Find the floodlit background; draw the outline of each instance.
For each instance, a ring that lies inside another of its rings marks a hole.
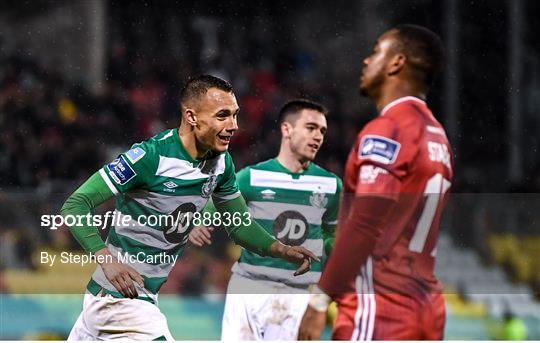
[[[275,123],[277,111],[287,99],[300,96],[316,99],[330,108],[329,131],[316,163],[342,176],[345,159],[359,129],[376,114],[374,105],[357,93],[361,63],[381,33],[400,23],[422,24],[441,35],[447,47],[446,69],[427,101],[445,127],[455,152],[456,176],[438,247],[437,272],[445,287],[448,314],[446,339],[500,339],[504,313],[511,313],[525,323],[529,338],[540,339],[540,195],[540,70],[540,36],[533,30],[540,14],[540,2],[532,0],[438,1],[283,1],[164,1],[155,2],[90,0],[84,1],[4,0],[0,6],[0,339],[65,338],[82,307],[81,295],[94,267],[64,266],[49,269],[39,263],[39,253],[80,249],[66,230],[50,231],[39,226],[40,214],[57,214],[63,201],[85,178],[133,144],[180,123],[177,96],[182,83],[189,77],[207,72],[231,81],[241,107],[240,128],[230,147],[237,168],[275,156],[280,138]],[[163,288],[160,306],[176,339],[218,339],[229,269],[238,252],[219,231],[212,246],[201,250],[189,246]],[[109,203],[99,210],[111,209]]]

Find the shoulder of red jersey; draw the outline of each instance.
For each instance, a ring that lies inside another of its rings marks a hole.
[[[361,159],[367,159],[384,164],[393,164],[405,143],[409,150],[411,146],[416,144],[422,135],[422,131],[425,130],[425,124],[422,119],[411,107],[401,107],[397,116],[394,111],[387,113],[391,115],[379,116],[368,123],[360,132],[358,138],[358,157]]]
[[[380,116],[367,123],[365,127],[360,132],[357,138],[358,150],[358,158],[362,160],[366,159],[383,164],[390,164],[394,162],[401,148],[401,143],[397,140],[398,136],[398,129],[395,122],[392,118],[382,117]]]

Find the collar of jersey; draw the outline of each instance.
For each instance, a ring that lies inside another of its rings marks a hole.
[[[389,103],[381,110],[380,115],[382,116],[391,108],[400,103],[407,101],[414,101],[419,102],[425,105],[426,103],[425,101],[417,97],[413,96],[406,96],[396,99]]]
[[[296,179],[303,175],[307,173],[307,171],[311,168],[312,162],[310,162],[307,168],[302,172],[296,173],[292,172],[280,163],[277,158],[273,158],[274,162],[278,167],[280,169],[284,172],[292,176],[294,180],[295,179]]]

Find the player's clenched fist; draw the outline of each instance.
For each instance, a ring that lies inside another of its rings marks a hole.
[[[212,244],[211,237],[212,232],[214,231],[214,227],[199,226],[195,226],[191,231],[189,234],[189,241],[196,246],[201,247],[205,245],[205,244],[210,245]]]
[[[291,246],[285,245],[278,241],[276,241],[271,245],[270,250],[271,256],[278,257],[300,266],[294,273],[295,276],[301,275],[305,273],[310,270],[311,266],[311,258],[317,261],[321,261],[314,253],[303,247],[299,246]]]
[[[124,297],[131,298],[136,298],[139,297],[133,282],[134,281],[142,288],[144,288],[144,280],[140,274],[133,268],[125,264],[120,263],[112,256],[107,248],[105,248],[96,252],[96,256],[103,255],[109,255],[109,258],[104,258],[104,262],[100,264],[106,278]]]

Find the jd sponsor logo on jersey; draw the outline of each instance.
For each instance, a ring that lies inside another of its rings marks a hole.
[[[380,136],[372,135],[365,135],[360,144],[359,157],[363,159],[368,159],[385,164],[389,164],[393,163],[396,159],[399,152],[400,147],[400,143],[388,138]]]
[[[127,162],[122,155],[116,159],[107,165],[109,170],[109,174],[116,183],[120,185],[124,185],[136,176],[137,174]]]
[[[320,187],[319,186],[319,190],[313,192],[309,199],[311,205],[315,207],[320,209],[325,208],[328,202],[328,200],[325,193],[320,191]]]
[[[188,235],[192,227],[192,220],[193,215],[196,211],[196,206],[192,203],[184,203],[172,212],[170,217],[174,220],[164,228],[164,236],[167,241],[171,243],[183,243],[181,244],[187,243]]]
[[[145,151],[142,149],[138,147],[136,147],[126,152],[126,155],[129,161],[133,164],[140,160],[145,154]]]
[[[262,199],[268,200],[272,200],[275,199],[275,194],[277,193],[269,189],[267,189],[262,191],[261,190]]]
[[[175,188],[179,186],[178,185],[172,181],[168,181],[162,184],[167,188],[162,189],[166,192],[170,192],[174,193],[175,192]]]
[[[278,216],[274,222],[273,229],[274,236],[280,241],[285,244],[295,246],[300,245],[307,239],[308,223],[305,217],[300,213],[296,211],[285,211]]]
[[[208,179],[203,185],[201,191],[201,196],[205,198],[209,198],[213,192],[217,185],[217,176],[212,173]]]

